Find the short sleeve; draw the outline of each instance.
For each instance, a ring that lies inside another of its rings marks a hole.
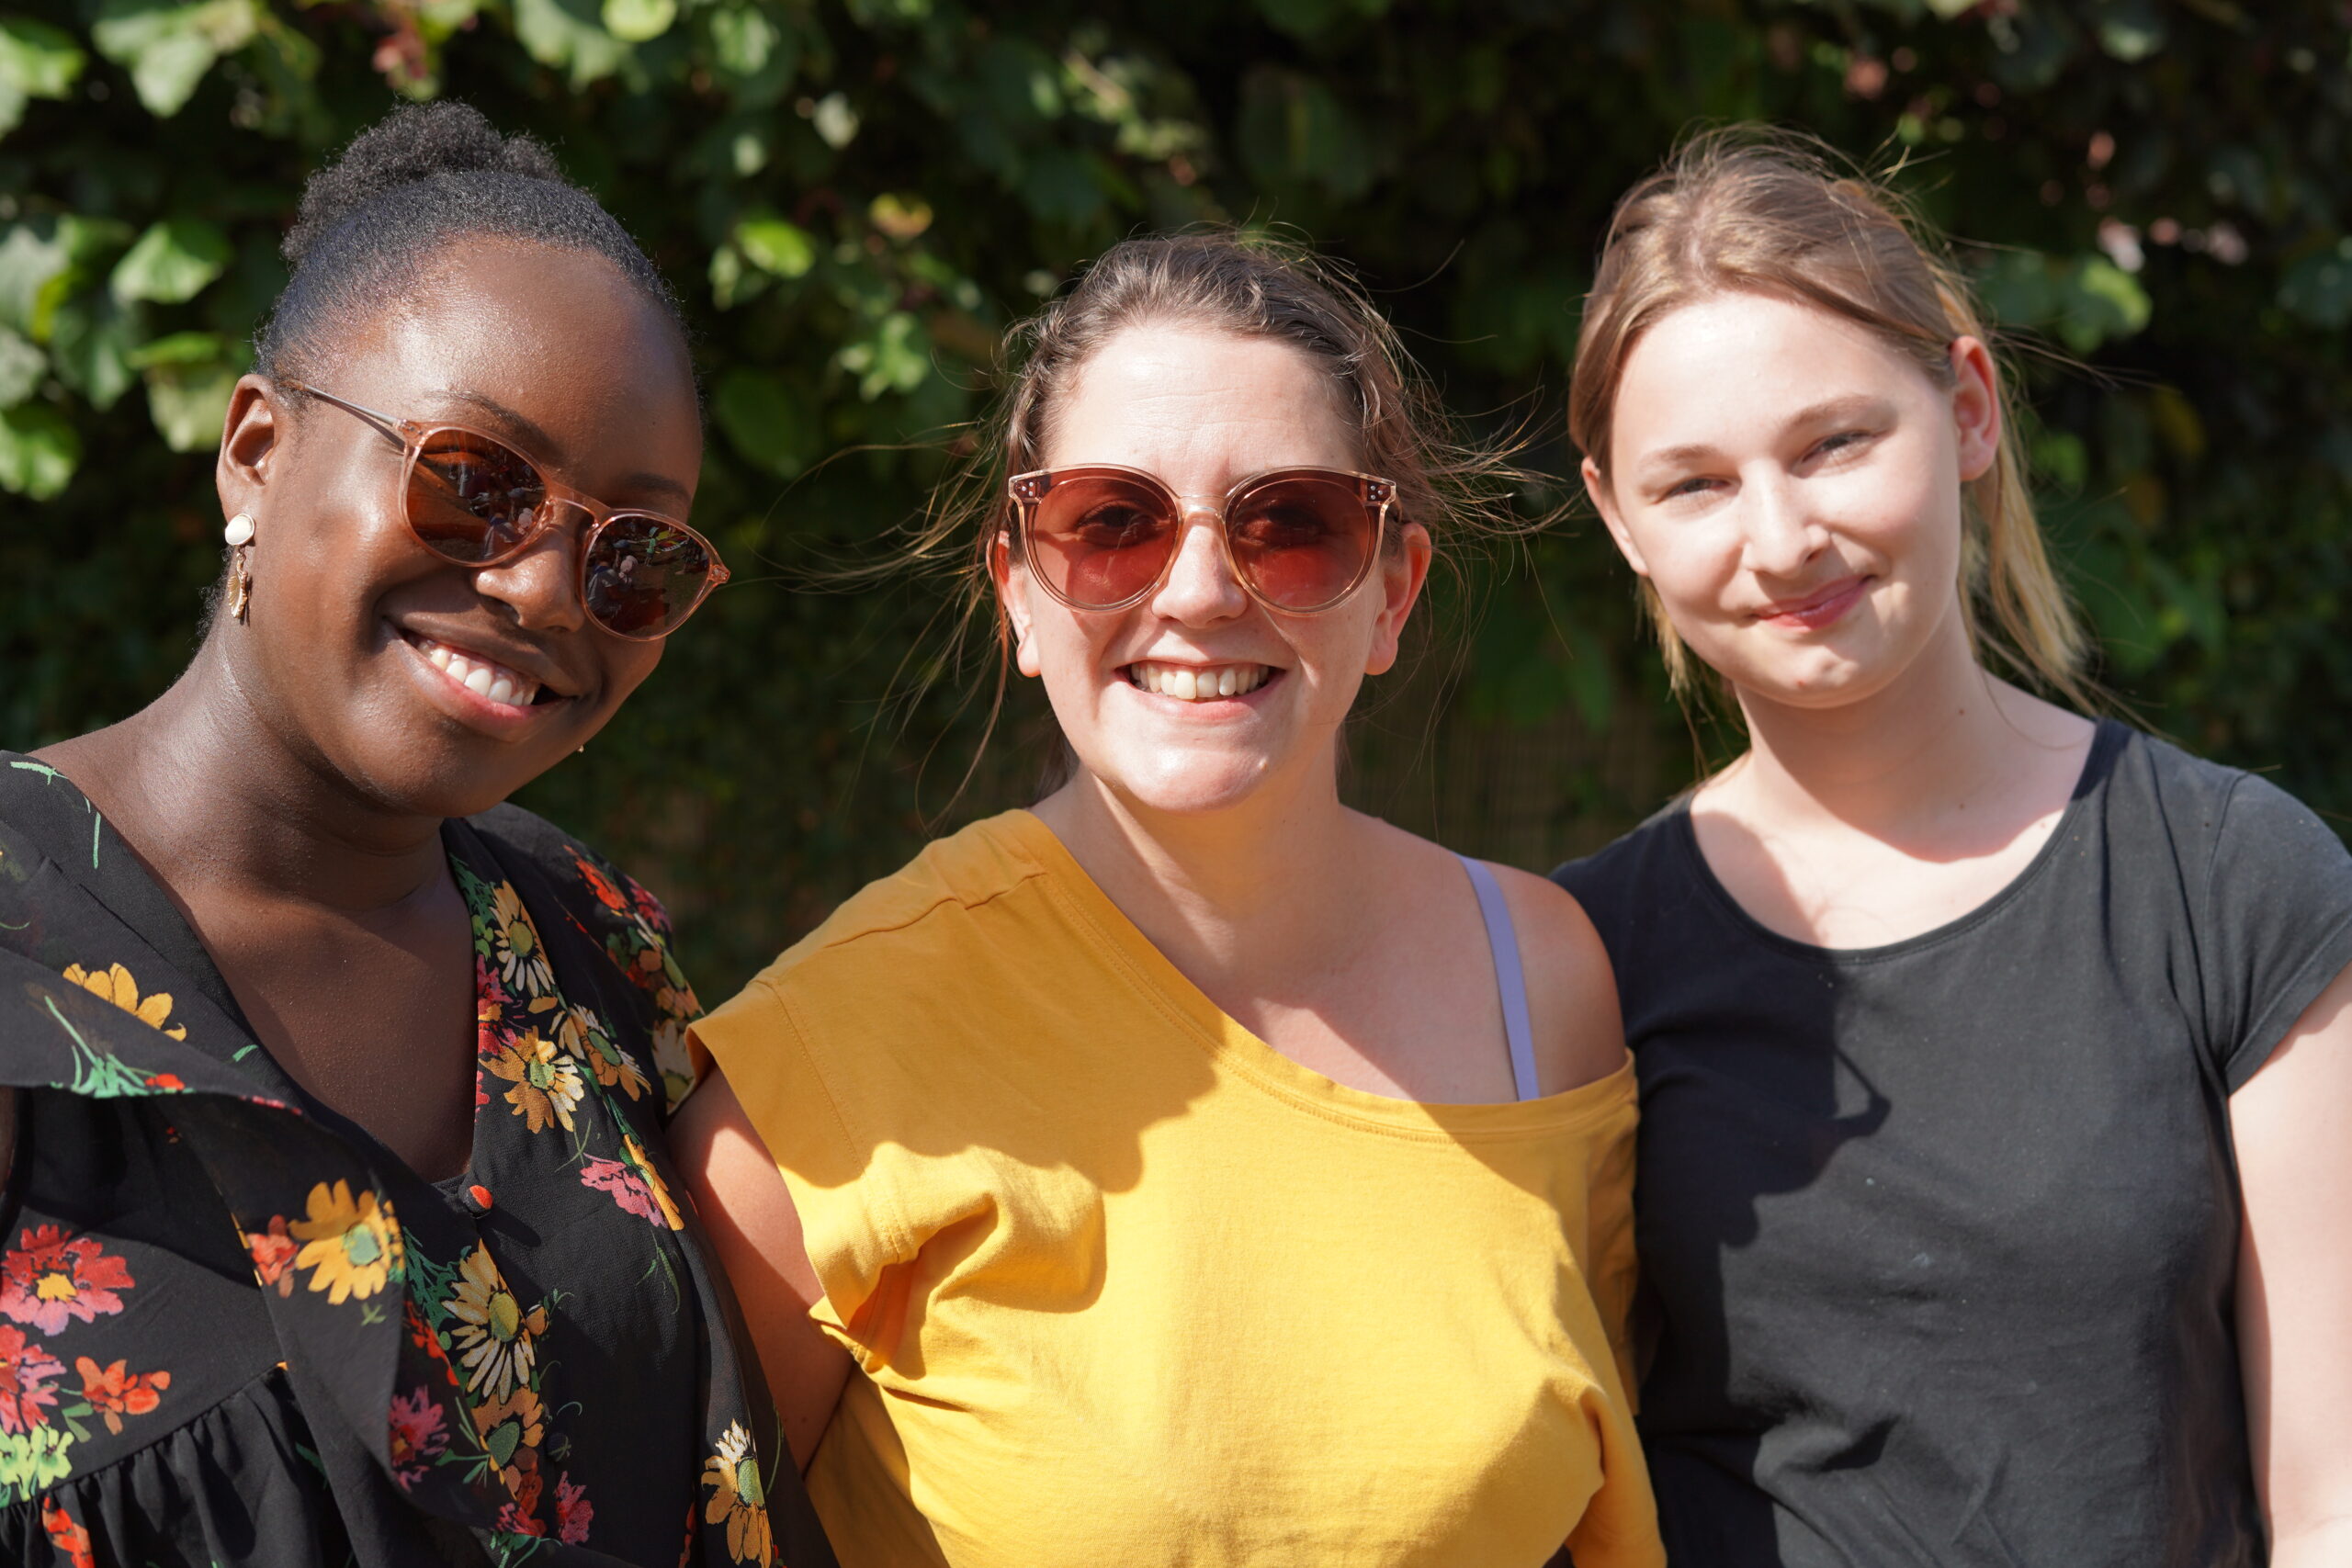
[[[918,1251],[878,1187],[876,1141],[855,1127],[841,1089],[822,1075],[783,993],[763,978],[755,978],[743,992],[695,1022],[690,1032],[716,1062],[784,1179],[801,1224],[805,1249],[826,1294],[818,1319],[846,1343],[870,1372],[889,1359],[898,1325],[884,1299],[903,1289],[903,1269]]]
[[[2262,778],[2239,775],[2223,805],[2207,876],[2200,919],[2200,947],[2209,1039],[2233,1093],[2256,1074],[2319,994],[2352,962],[2352,852],[2310,809]]]

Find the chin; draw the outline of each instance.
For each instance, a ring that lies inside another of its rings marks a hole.
[[[1262,786],[1270,771],[1260,758],[1184,756],[1159,760],[1157,765],[1097,775],[1134,808],[1162,815],[1189,817],[1210,815],[1245,804]]]
[[[466,754],[469,748],[419,745],[393,752],[355,757],[345,772],[381,802],[403,814],[445,818],[472,817],[503,802],[546,770],[507,758],[493,761]]]
[[[1835,709],[1869,699],[1884,691],[1899,675],[1901,666],[1874,649],[1874,656],[1856,657],[1826,649],[1810,649],[1802,658],[1750,662],[1744,667],[1733,665],[1730,678],[1734,685],[1750,696],[1788,708],[1816,711]]]

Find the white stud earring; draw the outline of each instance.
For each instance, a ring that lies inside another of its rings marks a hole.
[[[229,587],[229,612],[241,625],[249,619],[251,578],[247,563],[247,550],[255,534],[256,525],[252,515],[240,512],[229,520],[223,531],[224,541],[234,553]]]

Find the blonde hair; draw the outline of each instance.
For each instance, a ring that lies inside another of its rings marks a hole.
[[[1607,480],[1613,403],[1633,350],[1647,329],[1681,306],[1724,293],[1757,293],[1824,310],[1861,326],[1909,358],[1939,388],[1954,385],[1949,346],[1962,335],[1993,343],[1973,292],[1938,239],[1883,181],[1841,170],[1825,145],[1792,133],[1738,128],[1709,132],[1686,142],[1663,168],[1629,189],[1615,209],[1583,319],[1569,394],[1568,435]],[[1960,595],[1972,648],[1981,662],[1996,661],[2087,712],[2104,705],[2085,672],[2091,644],[2055,574],[2033,510],[2008,380],[1996,360],[1994,378],[2003,430],[1993,467],[1965,486]],[[1692,658],[1646,581],[1640,589],[1677,695],[1691,694]]]

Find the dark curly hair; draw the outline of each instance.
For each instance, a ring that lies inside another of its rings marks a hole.
[[[548,148],[528,135],[503,136],[480,112],[459,102],[444,101],[398,108],[355,139],[338,161],[312,175],[304,187],[297,220],[281,247],[293,273],[255,341],[255,367],[266,376],[298,376],[319,360],[338,331],[384,306],[450,241],[469,235],[507,238],[603,255],[686,334],[675,296],[631,237],[589,192],[566,181]]]

